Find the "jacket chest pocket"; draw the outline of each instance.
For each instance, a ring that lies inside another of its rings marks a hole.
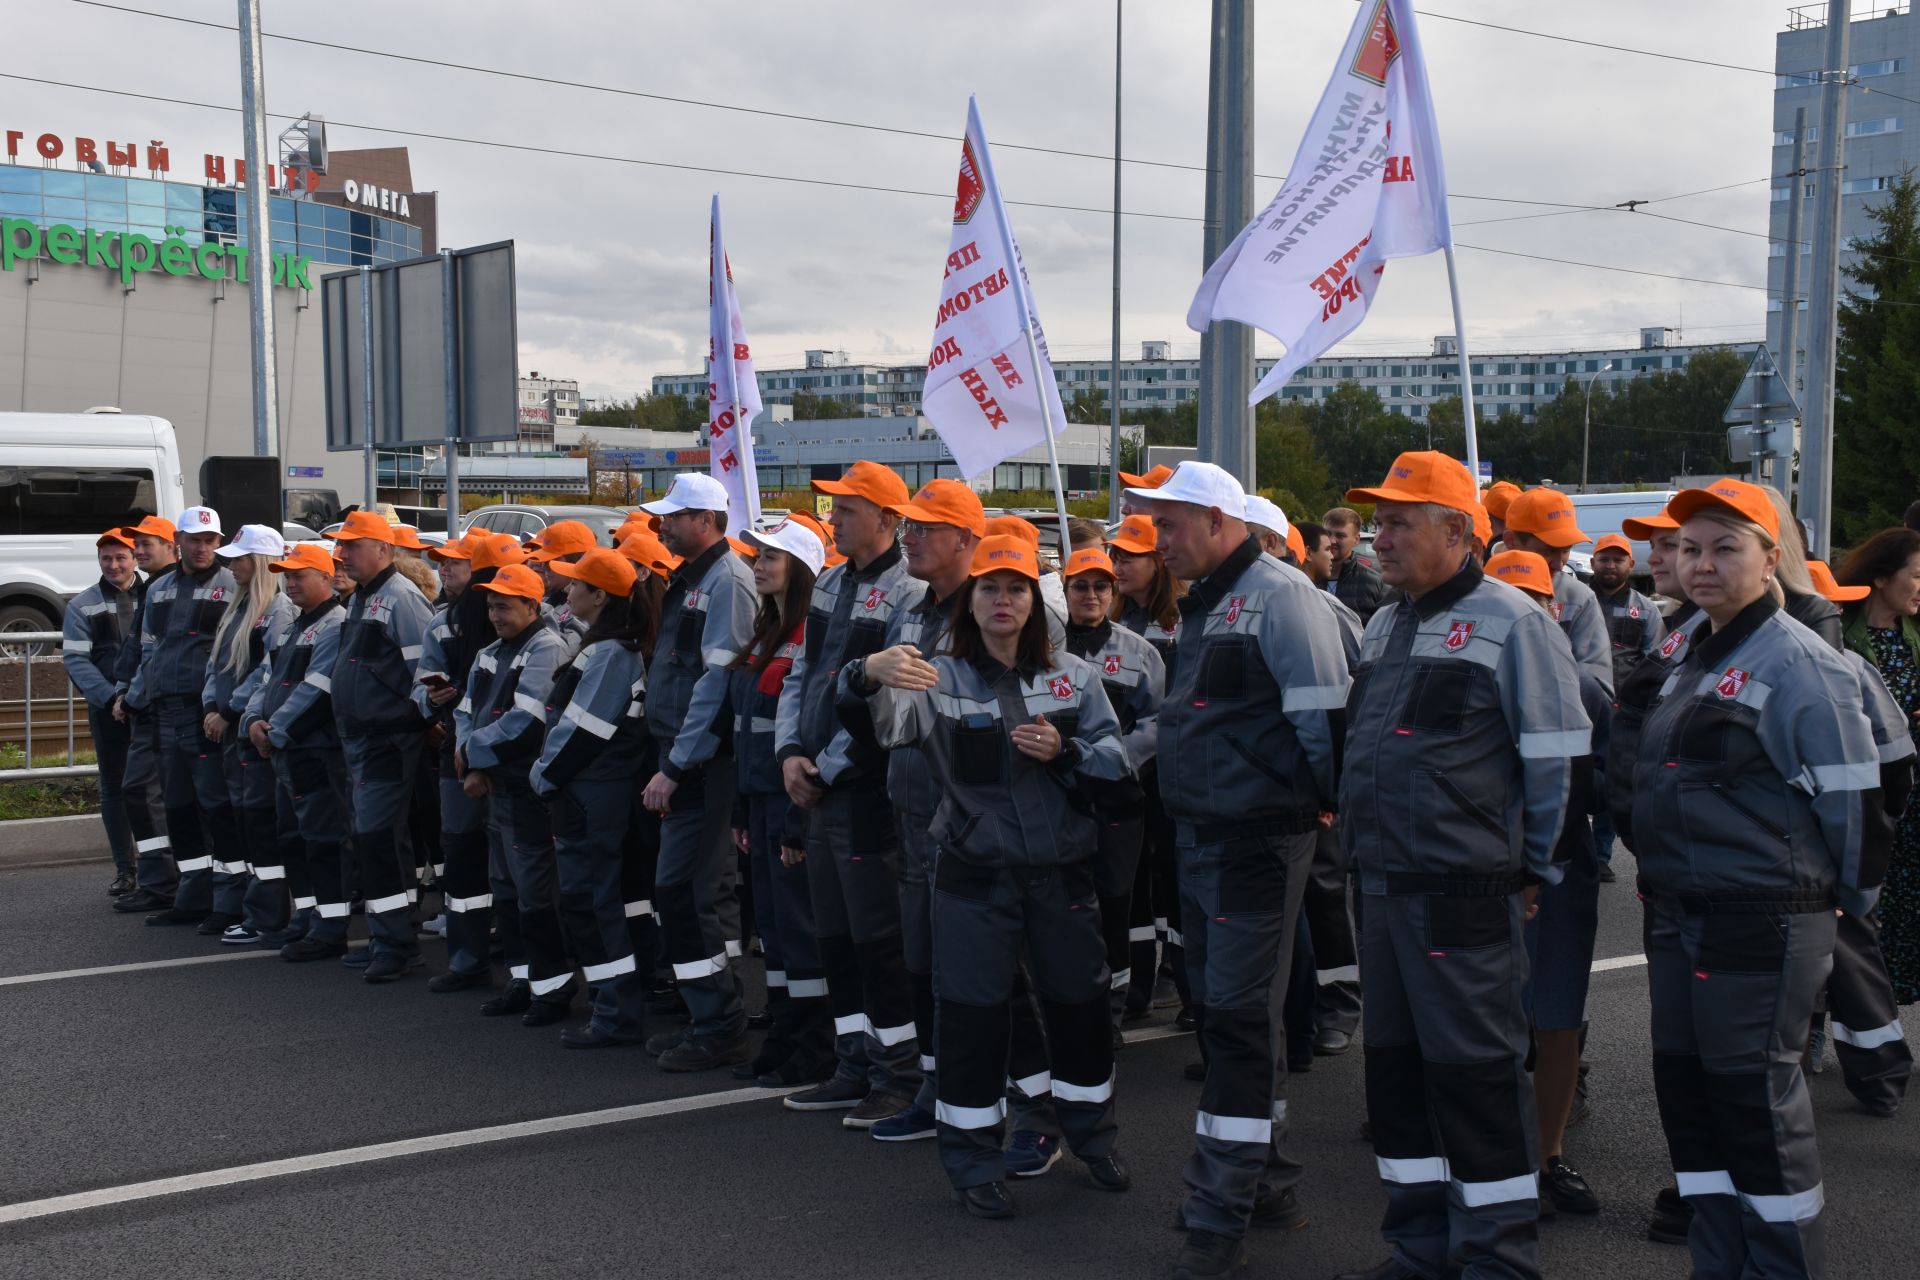
[[[1005,771],[1004,755],[1005,745],[1004,735],[998,722],[989,719],[985,724],[959,724],[952,732],[954,777],[956,782],[965,785],[982,785],[1001,781]]]
[[[1449,663],[1425,665],[1418,671],[1401,716],[1401,726],[1415,731],[1455,736],[1462,732],[1478,668],[1464,664]]]
[[[850,627],[845,660],[849,662],[876,652],[883,647],[886,629],[884,622],[877,618],[863,617],[853,621]]]
[[[1373,672],[1373,663],[1356,665],[1351,672],[1351,682],[1346,704],[1346,713],[1349,724],[1353,723],[1364,703],[1365,690]]]
[[[806,656],[810,664],[817,662],[824,647],[826,634],[831,622],[830,615],[818,609],[810,610],[806,623],[804,645]]]
[[[211,600],[194,600],[190,606],[189,631],[206,635],[210,635],[216,632],[228,606],[227,602]]]
[[[289,656],[284,673],[281,678],[281,684],[289,686],[298,683],[304,679],[311,662],[312,650],[310,646],[296,646]]]
[[[1196,682],[1196,696],[1203,701],[1238,701],[1246,697],[1251,651],[1249,637],[1234,635],[1214,638],[1205,641],[1194,658],[1199,664]]]
[[[1696,701],[1682,711],[1672,731],[1666,759],[1720,765],[1745,754],[1744,747],[1751,737],[1752,713],[1738,704],[1713,696]]]
[[[684,665],[697,667],[702,665],[701,646],[707,615],[705,610],[688,608],[681,611],[676,620],[673,647],[674,656]]]

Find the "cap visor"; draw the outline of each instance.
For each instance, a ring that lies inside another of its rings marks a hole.
[[[1672,532],[1679,528],[1678,522],[1663,514],[1643,519],[1635,518],[1622,519],[1622,531],[1625,536],[1635,541],[1650,542],[1655,535],[1662,532]]]
[[[1348,490],[1345,496],[1347,502],[1377,503],[1382,501],[1404,503],[1426,503],[1434,501],[1429,496],[1412,492],[1384,487],[1376,488],[1356,488]]]
[[[1849,603],[1863,599],[1871,593],[1872,587],[1855,587],[1837,586],[1824,593],[1829,600],[1839,603]]]
[[[1683,524],[1700,510],[1711,507],[1726,511],[1743,520],[1753,520],[1751,515],[1707,489],[1688,489],[1680,492],[1668,503],[1667,512],[1678,524]]]
[[[581,576],[577,564],[554,560],[545,561],[548,571],[562,577],[578,580]]]
[[[664,498],[651,503],[642,504],[642,509],[654,515],[663,516],[677,513],[687,508],[680,504]]]
[[[1558,529],[1545,533],[1528,530],[1517,530],[1509,526],[1510,531],[1529,534],[1547,545],[1560,549],[1570,548],[1592,540],[1577,528],[1567,529]]]
[[[810,484],[813,491],[838,496],[860,496],[857,489],[843,481],[823,480],[811,480]]]

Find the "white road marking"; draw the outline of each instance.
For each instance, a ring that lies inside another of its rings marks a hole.
[[[1647,958],[1643,953],[1596,960],[1591,967],[1591,971],[1596,973],[1642,966],[1647,963]]]
[[[247,950],[154,961],[92,967],[17,976],[0,977],[0,986],[20,985],[66,979],[96,976],[259,958],[278,955],[277,950]]]

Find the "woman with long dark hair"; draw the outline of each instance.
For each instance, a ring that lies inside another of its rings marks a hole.
[[[654,636],[655,616],[635,595],[635,563],[611,549],[594,547],[572,562],[553,558],[546,568],[565,582],[569,616],[586,627],[578,650],[557,669],[546,707],[546,733],[542,753],[528,779],[551,813],[561,922],[572,958],[579,963],[591,997],[589,1025],[560,1033],[565,1048],[587,1049],[644,1043],[648,977],[629,927],[623,884],[627,826],[648,735],[645,718],[645,657]]]
[[[750,643],[733,664],[730,688],[738,785],[732,838],[748,858],[754,925],[764,950],[770,1028],[755,1059],[734,1068],[735,1078],[756,1080],[770,1088],[823,1081],[835,1067],[825,974],[814,933],[812,903],[804,857],[807,816],[786,794],[775,749],[775,719],[782,688],[801,649],[813,586],[827,552],[818,532],[791,518],[765,533],[746,529],[741,536],[754,548],[753,579],[759,602]]]

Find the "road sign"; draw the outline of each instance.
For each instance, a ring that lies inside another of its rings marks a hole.
[[[1728,425],[1728,445],[1730,460],[1737,462],[1751,462],[1757,457],[1786,455],[1792,451],[1792,423],[1799,417],[1800,411],[1791,390],[1781,376],[1770,350],[1762,344],[1756,351],[1747,373],[1731,398],[1723,415],[1723,422]]]

